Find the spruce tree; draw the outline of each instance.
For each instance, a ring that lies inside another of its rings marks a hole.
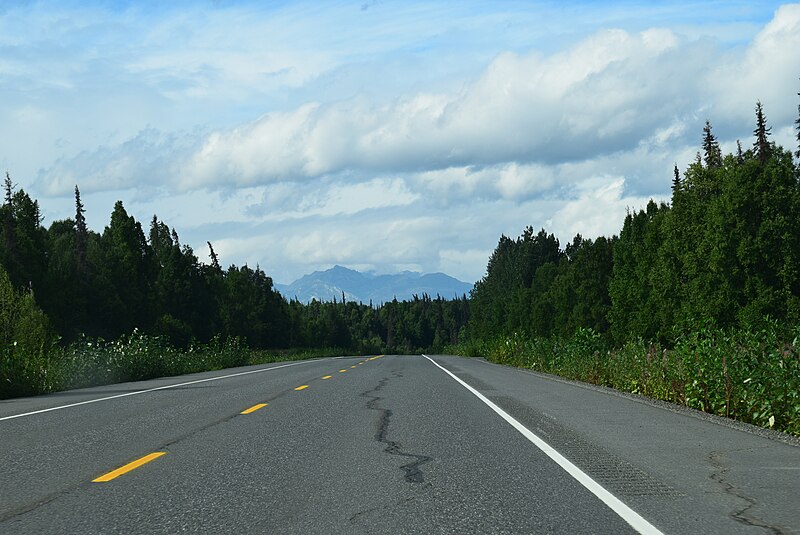
[[[798,104],[798,117],[795,122],[797,133],[797,137],[798,147],[796,153],[795,151],[795,155],[799,160],[800,158],[800,104]],[[800,92],[798,92],[798,96],[800,96]]]
[[[5,199],[5,204],[9,206],[11,205],[13,198],[13,192],[14,186],[9,174],[7,170],[6,177],[4,181]]]
[[[763,110],[763,106],[759,100],[756,105],[756,113],[757,125],[754,134],[756,138],[754,144],[759,160],[763,164],[768,160],[770,152],[770,145],[768,137],[771,135],[771,127],[767,127],[766,119]]]
[[[681,184],[680,173],[677,164],[675,162],[673,172],[674,170],[674,176],[672,184],[672,188],[673,200],[676,193],[680,190]]]
[[[707,119],[703,132],[704,132],[703,140],[704,158],[707,169],[708,168],[712,168],[721,167],[722,163],[722,153],[718,142],[712,132],[712,128],[710,123]]]
[[[737,162],[740,164],[744,163],[744,154],[742,146],[741,141],[737,139]]]
[[[221,272],[221,268],[219,263],[217,254],[216,254],[210,241],[206,241],[209,247],[211,260],[212,260],[212,266],[216,271]]]
[[[5,200],[2,210],[3,214],[3,244],[5,248],[4,254],[0,255],[0,259],[6,263],[6,267],[10,275],[14,270],[17,257],[15,234],[15,223],[13,203],[13,192],[14,186],[8,172],[6,172],[6,177],[4,182]]]
[[[88,231],[84,215],[85,209],[80,196],[80,192],[77,184],[74,191],[75,193],[75,204],[76,208],[75,223],[76,238],[75,242],[76,264],[78,273],[84,273],[86,266],[87,245],[88,237]]]

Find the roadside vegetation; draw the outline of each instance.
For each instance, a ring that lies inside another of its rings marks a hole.
[[[800,116],[797,121],[798,150],[794,155],[771,141],[764,109],[757,103],[753,145],[745,150],[740,141],[736,153],[724,155],[707,121],[697,159],[682,173],[675,167],[670,204],[651,201],[644,210],[629,213],[618,236],[585,239],[578,235],[562,249],[554,235],[528,228],[516,241],[503,235],[489,261],[486,276],[476,284],[471,296],[471,316],[465,336],[452,350],[457,353],[483,356],[495,362],[528,368],[678,403],[708,412],[800,435],[800,166],[792,158],[800,158]]]

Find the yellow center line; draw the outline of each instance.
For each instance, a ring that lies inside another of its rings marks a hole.
[[[303,390],[309,387],[309,385],[302,385],[297,387],[293,390],[299,391]]]
[[[262,403],[253,406],[241,412],[240,414],[249,414],[258,410],[268,405],[267,403]]]
[[[104,482],[108,482],[153,460],[166,454],[166,452],[154,452],[103,475],[93,480],[94,483]]]
[[[340,372],[338,373],[344,373],[348,370],[344,369],[342,369],[338,371]]]
[[[332,376],[331,375],[327,375],[322,377],[323,380],[330,379]]]
[[[354,366],[351,366],[351,368],[356,368],[356,365],[352,365]]]

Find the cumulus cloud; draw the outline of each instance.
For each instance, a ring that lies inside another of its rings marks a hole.
[[[418,93],[380,105],[363,96],[332,103],[311,102],[292,110],[268,114],[230,130],[214,131],[197,144],[191,154],[179,149],[162,158],[160,147],[176,140],[155,139],[151,131],[112,149],[103,149],[61,161],[41,175],[54,192],[74,176],[105,177],[111,186],[151,176],[181,191],[201,187],[249,186],[287,181],[313,180],[347,171],[363,177],[400,173],[419,174],[419,182],[432,185],[437,175],[446,186],[459,172],[461,185],[505,198],[525,196],[551,187],[558,174],[542,168],[587,161],[637,149],[643,139],[668,145],[673,150],[694,142],[698,127],[707,116],[726,125],[750,114],[756,97],[766,102],[772,118],[786,122],[792,114],[792,92],[787,90],[800,68],[800,56],[792,52],[800,47],[800,6],[784,6],[741,54],[720,51],[706,40],[686,41],[668,29],[652,29],[637,33],[615,30],[599,31],[565,51],[549,55],[504,53],[495,58],[478,78],[455,94]],[[492,187],[483,187],[487,174],[496,176]]]
[[[753,109],[757,99],[764,104],[768,119],[779,126],[792,121],[795,117],[798,80],[800,73],[800,16],[800,3],[780,7],[773,18],[758,34],[745,50],[738,49],[724,56],[723,61],[710,69],[707,82],[713,96],[712,110],[717,120],[739,126],[752,124],[754,115]]]
[[[195,139],[191,136],[163,133],[151,127],[140,132],[134,137],[119,145],[111,146],[103,146],[91,151],[83,151],[71,158],[59,158],[51,168],[40,171],[37,178],[37,186],[48,195],[61,195],[70,193],[77,183],[86,192],[122,190],[137,187],[142,193],[169,185],[178,173],[178,162],[181,157],[188,157],[196,143]]]
[[[621,229],[621,223],[629,210],[635,210],[641,208],[649,201],[650,197],[625,197],[624,192],[624,178],[618,177],[600,177],[587,181],[578,188],[578,197],[567,202],[555,212],[552,218],[547,221],[547,227],[553,232],[560,236],[563,242],[573,236],[580,234],[585,237],[594,237],[600,235],[611,236],[619,233]]]
[[[311,103],[290,112],[270,114],[231,131],[213,133],[183,169],[183,187],[195,187],[226,181],[237,185],[313,178],[350,169],[374,173],[390,173],[441,170],[457,166],[540,163],[549,164],[577,160],[637,146],[638,141],[678,115],[686,113],[687,81],[697,79],[706,67],[701,61],[685,61],[697,44],[687,43],[678,51],[678,37],[666,30],[649,30],[635,35],[620,30],[599,32],[566,52],[547,57],[534,53],[523,55],[505,52],[492,61],[481,77],[457,94],[416,94],[379,107],[361,98],[324,105]],[[509,165],[505,166],[500,195],[509,195],[525,189]]]

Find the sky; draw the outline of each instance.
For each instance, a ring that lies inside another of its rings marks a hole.
[[[528,226],[554,233],[564,246],[577,233],[589,238],[618,233],[627,211],[641,208],[651,199],[668,201],[674,164],[684,170],[700,148],[703,125],[709,120],[726,153],[733,151],[737,139],[751,146],[755,102],[762,101],[775,141],[794,150],[800,71],[800,5],[767,1],[589,2],[567,1],[359,1],[319,2],[279,1],[132,2],[130,1],[0,2],[0,167],[9,172],[15,184],[40,202],[45,225],[74,215],[74,186],[79,185],[90,228],[102,233],[117,199],[147,228],[153,215],[172,226],[203,262],[209,263],[207,241],[211,241],[223,265],[258,265],[281,284],[336,264],[382,274],[402,271],[443,272],[472,283],[485,274],[487,260],[502,234],[516,238]]]

